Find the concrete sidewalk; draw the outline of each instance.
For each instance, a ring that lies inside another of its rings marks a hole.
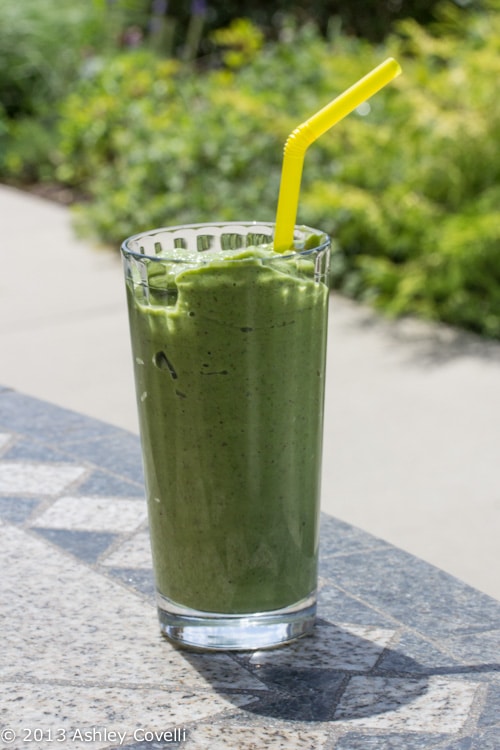
[[[323,484],[323,509],[427,560],[500,600],[500,346],[442,327],[436,327],[412,321],[391,324],[367,309],[333,294],[331,303]],[[74,238],[69,212],[66,208],[10,188],[0,187],[3,271],[0,277],[0,383],[137,432],[137,422],[122,269],[117,251],[95,247]]]

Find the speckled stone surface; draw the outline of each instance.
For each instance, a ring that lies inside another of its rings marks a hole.
[[[2,630],[1,667],[0,748],[39,748],[157,750],[172,748],[223,750],[310,750],[498,750],[500,746],[500,604],[431,566],[334,518],[322,517],[318,621],[313,635],[285,648],[251,653],[204,654],[179,651],[160,635],[157,623],[138,437],[107,425],[0,387],[0,586]]]

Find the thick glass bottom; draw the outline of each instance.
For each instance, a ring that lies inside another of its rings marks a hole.
[[[183,607],[157,593],[158,615],[161,629],[164,635],[177,644],[187,648],[212,651],[225,650],[255,650],[275,647],[288,643],[308,634],[313,630],[316,612],[316,591],[310,596],[288,607],[277,610],[259,613],[239,614],[225,614],[200,611]]]

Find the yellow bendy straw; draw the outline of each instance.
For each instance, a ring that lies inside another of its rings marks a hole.
[[[275,228],[274,247],[275,252],[283,252],[293,246],[293,235],[297,212],[301,178],[306,149],[325,132],[385,86],[402,71],[396,59],[389,58],[323,108],[296,128],[289,136],[285,144]]]

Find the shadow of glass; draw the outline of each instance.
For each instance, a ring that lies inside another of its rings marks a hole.
[[[214,689],[230,701],[233,694],[235,707],[252,714],[286,721],[329,722],[363,719],[399,710],[427,695],[432,679],[437,675],[466,676],[500,670],[500,663],[469,665],[426,666],[388,645],[395,631],[382,628],[359,626],[340,627],[330,622],[318,621],[313,634],[281,648],[249,652],[224,652],[225,659],[216,658],[211,654],[181,650],[182,655]],[[228,657],[234,662],[234,672],[228,671]],[[242,693],[248,700],[242,704]],[[393,664],[392,668],[383,665]]]
[[[382,680],[375,668],[383,652],[387,654],[387,644],[394,632],[377,628],[360,628],[346,629],[327,622],[319,622],[312,635],[280,648],[254,652],[226,653],[235,663],[235,672],[243,668],[262,684],[262,689],[244,690],[251,699],[244,706],[244,711],[261,716],[290,721],[322,722],[366,717],[396,710],[426,694],[428,687],[428,676],[422,674],[414,660],[398,653],[398,663],[406,674],[394,684],[394,680]],[[226,698],[232,700],[227,691],[227,659],[225,663],[225,687],[219,681],[213,658],[210,654],[182,651],[183,656],[217,692],[223,692]],[[377,688],[359,695],[354,691],[347,702],[342,699],[351,678],[362,676],[369,679],[370,675],[378,679]],[[369,632],[368,638],[359,634]],[[241,700],[234,704],[241,707]],[[240,699],[242,690],[237,691]]]

